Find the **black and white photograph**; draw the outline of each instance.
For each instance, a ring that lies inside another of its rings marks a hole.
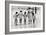
[[[22,33],[20,34],[25,33],[31,33],[40,32],[44,32],[45,28],[44,25],[45,27],[45,21],[44,23],[45,19],[44,16],[45,18],[44,13],[45,13],[44,9],[45,11],[44,6],[45,4],[44,3],[32,2],[19,1],[5,1],[5,34],[17,34]]]
[[[43,6],[41,5],[31,5],[25,4],[27,5],[23,4],[9,4],[9,30],[10,32],[23,31],[28,31],[39,30],[43,30]]]
[[[46,0],[0,0],[0,35],[46,35]]]

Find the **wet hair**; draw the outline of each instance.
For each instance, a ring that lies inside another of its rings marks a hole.
[[[32,11],[32,16],[34,16],[34,13]]]
[[[18,13],[17,11],[16,14]]]
[[[19,11],[22,12],[22,10]]]
[[[28,11],[28,15],[29,14],[32,12]]]
[[[28,9],[31,9],[29,6]]]

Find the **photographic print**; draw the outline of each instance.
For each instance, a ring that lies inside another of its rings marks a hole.
[[[9,7],[10,8],[9,12],[9,16],[10,24],[9,22],[10,31],[25,31],[36,30],[40,30],[44,27],[41,25],[43,25],[42,21],[43,23],[43,16],[42,18],[43,10],[42,12],[43,8],[41,5],[30,5],[18,4],[10,4]]]
[[[27,31],[31,32],[35,31],[33,32],[43,30],[43,8],[44,8],[42,4],[43,3],[37,3],[39,4],[35,3],[32,2],[32,4],[29,2],[18,2],[14,3],[16,2],[12,3],[14,2],[9,2],[8,5],[8,7],[6,6],[8,9],[9,10],[8,14],[9,12],[8,16],[8,20],[9,24],[7,25],[8,27],[8,31],[12,33],[14,32],[14,33],[18,32],[22,33],[20,32],[27,32],[25,31],[29,32]],[[24,3],[25,3],[25,4],[24,5]]]

